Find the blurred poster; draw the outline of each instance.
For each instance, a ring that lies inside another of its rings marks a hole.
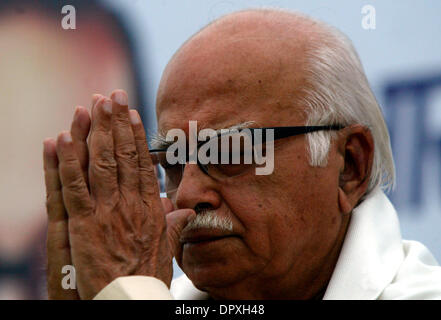
[[[133,42],[122,18],[96,1],[68,1],[69,7],[63,9],[65,1],[9,1],[1,0],[0,6],[0,178],[0,299],[34,299],[45,298],[45,236],[46,218],[42,155],[42,141],[47,137],[54,137],[62,130],[69,129],[75,106],[80,105],[90,108],[92,93],[110,94],[113,89],[120,88],[128,92],[131,106],[142,106],[144,102],[137,66],[132,48]],[[75,17],[66,17],[73,12]]]

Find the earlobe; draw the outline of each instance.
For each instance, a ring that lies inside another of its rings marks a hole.
[[[368,188],[369,180],[373,159],[374,145],[372,136],[369,130],[358,125],[354,125],[349,129],[347,134],[343,137],[339,146],[339,150],[343,158],[343,164],[340,171],[338,196],[339,206],[342,213],[347,214],[352,211]]]
[[[349,214],[352,210],[352,206],[347,196],[343,190],[339,187],[338,192],[338,200],[340,211],[344,214]]]

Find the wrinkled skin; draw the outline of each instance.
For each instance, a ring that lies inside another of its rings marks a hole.
[[[128,120],[118,129],[119,106],[114,104],[112,119],[105,130],[95,130],[93,115],[88,157],[83,137],[76,139],[72,132],[73,143],[64,143],[62,134],[55,146],[47,147],[45,151],[56,149],[59,162],[50,166],[54,172],[58,169],[63,190],[55,183],[58,197],[48,198],[49,217],[64,204],[69,217],[61,219],[59,234],[49,232],[49,239],[64,239],[62,250],[49,252],[49,265],[58,266],[70,256],[78,271],[78,292],[81,298],[90,298],[117,276],[133,274],[154,275],[169,285],[171,277],[171,257],[174,253],[180,266],[197,287],[208,292],[214,299],[310,299],[322,295],[335,267],[352,211],[366,191],[373,159],[373,140],[370,131],[357,124],[340,130],[330,146],[327,167],[310,167],[305,136],[298,136],[279,140],[275,146],[275,168],[272,175],[258,176],[251,172],[221,183],[203,174],[196,165],[187,164],[181,184],[172,200],[174,207],[168,201],[161,207],[144,140],[137,140],[137,126],[131,129],[137,141],[135,149],[117,152],[119,145],[127,147],[130,143],[118,143],[118,139],[126,139],[130,136]],[[246,12],[229,16],[195,36],[180,49],[166,68],[158,91],[157,104],[158,127],[163,132],[176,127],[188,132],[188,120],[197,120],[200,127],[217,129],[248,121],[255,121],[257,127],[305,125],[305,107],[296,103],[301,97],[306,65],[303,57],[310,41],[307,27],[283,14],[274,19],[255,12]],[[189,246],[178,241],[181,230],[196,206],[200,203],[233,220],[233,235],[200,247]],[[113,135],[115,150],[102,150],[107,144],[95,144],[93,136],[102,134],[109,140]],[[89,159],[87,179],[81,173],[82,159]],[[179,217],[166,228],[165,213]],[[55,279],[52,297],[63,298],[63,292],[57,292]],[[93,164],[99,154],[105,159],[100,165]],[[99,101],[91,114],[100,113]],[[70,188],[81,195],[70,196]],[[110,170],[113,175],[96,175]],[[88,179],[91,193],[86,191]],[[288,27],[297,31],[288,33]],[[77,183],[69,184],[69,178]],[[106,189],[105,196],[99,196]]]
[[[112,100],[105,97],[95,97],[88,149],[86,139],[90,120],[87,112],[83,107],[78,109],[72,125],[71,133],[65,132],[61,133],[56,141],[49,139],[45,141],[44,161],[48,197],[47,202],[49,220],[48,227],[48,283],[49,297],[57,299],[92,298],[106,285],[119,276],[134,275],[154,276],[170,286],[172,275],[172,261],[178,230],[187,222],[187,218],[195,214],[190,210],[179,210],[164,216],[173,209],[168,202],[161,203],[156,177],[147,148],[143,126],[136,111],[128,111],[127,102],[120,105],[115,97],[119,94],[119,101],[128,101],[125,92],[115,91],[112,95]],[[62,290],[61,285],[61,267],[69,264],[75,265],[78,290]]]

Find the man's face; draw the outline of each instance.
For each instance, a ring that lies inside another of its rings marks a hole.
[[[209,205],[220,216],[230,217],[233,222],[233,236],[199,245],[182,245],[176,258],[182,269],[198,288],[208,291],[213,297],[226,298],[263,298],[268,295],[275,297],[289,293],[299,296],[323,270],[334,247],[342,227],[342,221],[337,202],[338,170],[333,164],[334,151],[331,147],[328,168],[312,168],[308,163],[307,144],[304,134],[275,141],[274,170],[271,175],[256,175],[254,170],[221,183],[204,174],[196,165],[186,164],[182,181],[173,199],[177,208],[194,208],[199,204]],[[174,128],[183,129],[188,135],[188,121],[198,120],[198,129],[205,128],[218,129],[249,121],[257,123],[251,127],[293,126],[306,124],[303,106],[296,104],[300,96],[299,88],[302,84],[302,42],[289,46],[283,41],[275,41],[271,39],[235,38],[224,37],[220,42],[211,35],[202,35],[183,47],[166,69],[158,93],[157,115],[159,129],[164,132]]]

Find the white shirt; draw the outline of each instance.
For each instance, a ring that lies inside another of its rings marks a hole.
[[[441,299],[441,268],[426,247],[419,242],[402,240],[401,236],[398,219],[394,208],[382,190],[376,189],[362,203],[353,210],[352,215],[340,254],[323,299]],[[170,291],[161,280],[152,277],[142,276],[135,276],[121,277],[112,282],[99,292],[95,299],[208,299],[208,294],[195,288],[189,279],[184,275],[172,281]]]

